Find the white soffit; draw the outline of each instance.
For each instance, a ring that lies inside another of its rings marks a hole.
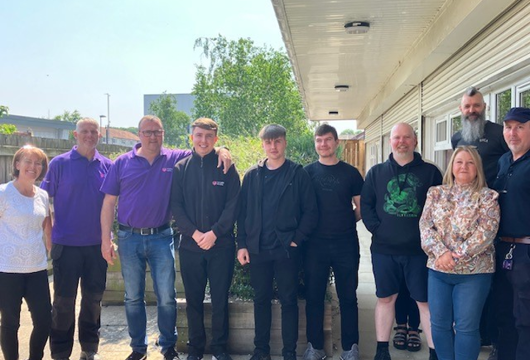
[[[358,127],[365,127],[423,80],[477,34],[482,29],[511,5],[518,1],[510,0],[271,0],[275,10],[286,48],[292,63],[299,88],[302,95],[307,117],[312,120],[360,120]],[[350,21],[368,21],[371,27],[367,34],[359,35],[346,34],[344,24]],[[350,85],[348,92],[337,92],[333,89],[337,85]],[[339,115],[329,115],[329,111],[338,111]]]

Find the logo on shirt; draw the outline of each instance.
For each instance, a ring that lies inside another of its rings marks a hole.
[[[162,172],[173,172],[173,168],[169,167],[171,168],[162,168]]]
[[[399,217],[418,217],[421,213],[421,209],[417,199],[417,189],[423,185],[418,177],[412,173],[401,174],[396,177],[394,177],[387,183],[387,193],[384,198],[385,202],[383,208],[386,213],[392,215]]]
[[[223,181],[212,181],[212,185],[215,186],[224,186],[225,182]]]

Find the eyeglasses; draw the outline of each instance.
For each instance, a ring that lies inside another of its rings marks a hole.
[[[142,135],[146,137],[150,137],[154,135],[156,137],[160,137],[164,134],[164,130],[145,130],[141,131]]]

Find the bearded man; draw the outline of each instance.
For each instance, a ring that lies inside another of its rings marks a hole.
[[[461,112],[462,125],[462,129],[454,134],[451,139],[452,147],[454,149],[459,146],[468,145],[475,146],[480,154],[483,164],[487,183],[490,188],[493,185],[498,171],[497,164],[500,157],[509,150],[503,136],[503,129],[502,125],[485,120],[486,106],[482,93],[478,91],[475,87],[469,87],[463,96],[459,108]]]

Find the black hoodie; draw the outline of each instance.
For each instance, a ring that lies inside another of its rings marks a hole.
[[[417,255],[424,254],[421,245],[419,226],[419,222],[426,199],[427,192],[430,187],[440,185],[442,181],[442,176],[438,168],[434,165],[424,161],[419,153],[414,153],[413,161],[401,167],[394,159],[392,153],[386,162],[376,165],[370,169],[366,177],[361,196],[361,207],[362,219],[366,227],[372,234],[371,252],[390,255]]]
[[[269,215],[274,217],[276,225],[275,232],[284,249],[288,251],[291,241],[299,245],[308,238],[318,224],[318,211],[316,197],[310,177],[302,166],[286,159],[287,167],[287,181],[280,196],[277,212]],[[250,168],[244,177],[240,195],[240,209],[237,224],[237,243],[239,249],[247,248],[250,254],[258,254],[260,249],[259,245],[262,223],[262,197],[263,191],[262,174],[265,161],[260,161],[257,166]]]

